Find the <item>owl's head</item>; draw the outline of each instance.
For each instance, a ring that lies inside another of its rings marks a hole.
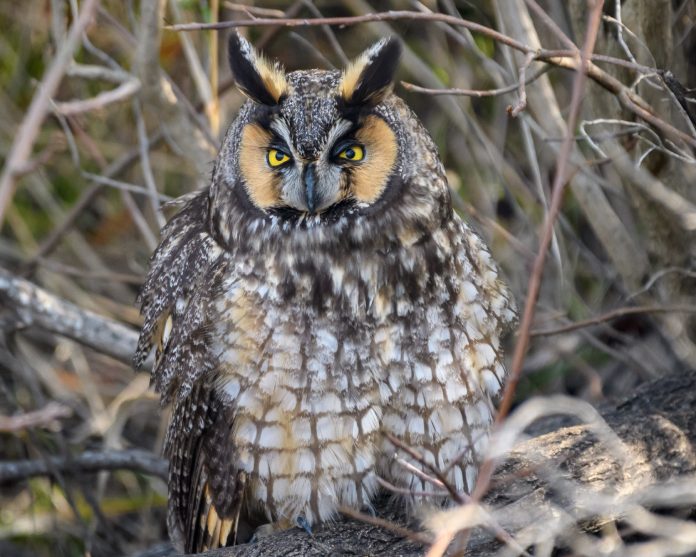
[[[220,207],[229,207],[232,197],[235,206],[266,222],[292,222],[309,227],[346,221],[342,217],[356,217],[383,212],[392,201],[403,198],[404,185],[414,176],[429,175],[431,185],[442,174],[437,152],[428,135],[406,105],[391,92],[401,50],[399,42],[392,38],[377,41],[342,71],[305,70],[286,73],[278,63],[267,60],[244,39],[234,32],[229,38],[229,57],[232,73],[238,87],[248,99],[227,134],[215,171],[213,193]]]

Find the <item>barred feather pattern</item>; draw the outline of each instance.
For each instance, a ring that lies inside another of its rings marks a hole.
[[[419,492],[430,490],[416,474],[397,463],[386,433],[399,437],[444,471],[457,490],[471,490],[504,374],[500,337],[515,319],[514,302],[482,240],[452,210],[447,182],[435,145],[410,109],[392,93],[370,111],[393,128],[400,152],[385,194],[371,206],[350,205],[312,216],[260,210],[252,205],[240,176],[238,155],[243,128],[258,117],[259,107],[248,101],[225,137],[209,189],[192,198],[164,229],[140,298],[145,321],[135,361],[140,362],[158,345],[152,381],[165,403],[175,403],[164,448],[170,459],[169,529],[174,540],[189,552],[247,540],[257,526],[290,527],[299,519],[310,525],[335,518],[339,505],[368,510],[378,486],[377,475],[415,492],[405,500],[411,505],[424,502]],[[330,113],[316,119],[304,110],[318,95],[329,111],[342,75],[338,72],[297,72],[287,75],[288,96],[282,117],[297,134],[305,152],[321,150]]]

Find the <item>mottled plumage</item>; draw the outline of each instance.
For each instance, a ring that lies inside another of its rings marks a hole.
[[[392,459],[395,449],[384,435],[389,432],[415,448],[445,471],[458,490],[470,491],[504,373],[499,337],[514,318],[511,299],[483,242],[452,210],[445,174],[434,143],[410,109],[390,91],[399,51],[396,41],[379,41],[344,72],[311,70],[288,73],[260,58],[243,39],[233,35],[230,41],[231,66],[240,88],[249,98],[228,131],[214,168],[211,187],[192,196],[164,229],[140,298],[145,321],[135,362],[141,364],[154,345],[158,348],[152,380],[164,403],[174,403],[165,448],[170,461],[169,529],[174,540],[191,552],[246,541],[259,526],[288,527],[302,520],[310,525],[336,517],[338,505],[368,509],[378,488],[377,476],[415,491],[429,490],[422,480]]]

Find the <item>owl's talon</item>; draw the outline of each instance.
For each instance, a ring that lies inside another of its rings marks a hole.
[[[313,534],[311,526],[304,516],[300,515],[301,516],[298,516],[296,520],[297,526],[304,530],[311,536],[313,536]]]

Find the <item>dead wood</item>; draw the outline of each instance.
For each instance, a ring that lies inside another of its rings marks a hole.
[[[4,330],[12,330],[32,326],[37,326],[52,333],[67,337],[126,363],[130,364],[137,342],[137,332],[120,323],[74,305],[52,294],[30,282],[15,276],[0,267],[0,309],[9,309],[10,315],[3,315],[0,324]]]

